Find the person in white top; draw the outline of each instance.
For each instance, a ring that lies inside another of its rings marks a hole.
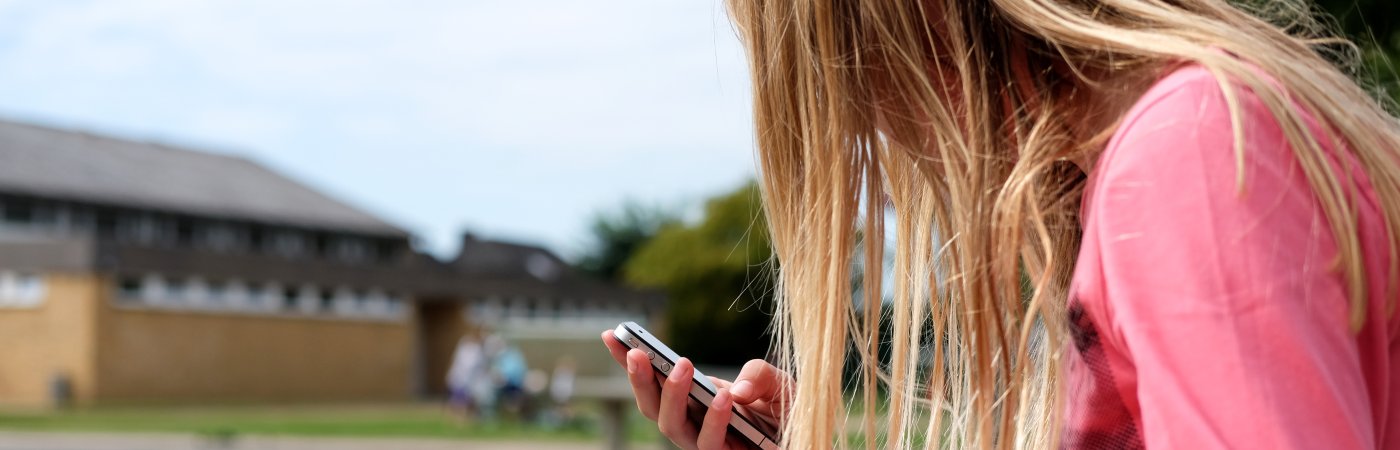
[[[572,413],[570,405],[574,389],[577,363],[571,355],[564,355],[557,362],[550,380],[549,394],[554,403],[556,414],[561,422],[567,424],[572,418]]]
[[[476,413],[479,401],[474,394],[474,385],[482,375],[486,364],[484,351],[481,344],[477,342],[470,336],[464,336],[459,339],[453,355],[451,366],[447,372],[445,381],[450,393],[448,409],[464,420],[468,419]]]

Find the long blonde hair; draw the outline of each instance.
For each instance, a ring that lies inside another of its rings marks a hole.
[[[1244,142],[1237,99],[1238,87],[1252,90],[1279,121],[1331,225],[1339,252],[1337,267],[1350,293],[1352,330],[1365,321],[1366,284],[1362,251],[1387,251],[1394,262],[1400,218],[1400,126],[1361,87],[1319,54],[1318,45],[1346,42],[1318,38],[1316,23],[1301,1],[1263,1],[1248,12],[1222,0],[729,0],[729,9],[750,59],[763,200],[780,269],[775,328],[777,363],[796,377],[783,436],[787,448],[844,447],[852,432],[863,433],[868,448],[931,446],[1014,448],[1056,446],[1062,315],[1080,232],[1078,208],[1086,174],[1073,163],[1097,155],[1113,127],[1086,142],[1076,141],[1067,105],[1117,77],[1160,73],[1178,62],[1195,62],[1220,79],[1236,130],[1236,162],[1243,160]],[[1391,247],[1364,250],[1359,243],[1351,179],[1328,164],[1327,144],[1356,155],[1382,203]],[[841,368],[853,357],[859,363],[864,415],[848,423]],[[893,286],[881,287],[888,222],[893,221]],[[1306,131],[1304,113],[1330,124],[1334,137],[1317,137]],[[864,263],[862,299],[852,298],[852,264]],[[888,344],[889,363],[883,366],[876,354]],[[1244,187],[1243,164],[1237,164],[1238,187]],[[881,317],[892,323],[887,335],[881,334]],[[890,394],[885,405],[876,392],[883,387]]]

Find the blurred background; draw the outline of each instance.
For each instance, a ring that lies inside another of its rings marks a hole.
[[[0,343],[0,449],[375,448],[581,449],[663,447],[653,427],[636,413],[625,380],[598,340],[598,333],[628,319],[642,323],[714,376],[730,377],[745,360],[767,356],[773,264],[755,186],[747,75],[740,47],[718,0],[463,2],[328,1],[0,0]],[[1384,0],[1321,1],[1341,29],[1363,45],[1358,76],[1385,98],[1397,98],[1400,6]]]

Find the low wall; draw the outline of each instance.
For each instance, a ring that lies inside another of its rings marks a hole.
[[[225,402],[356,401],[400,400],[410,398],[414,338],[411,314],[395,320],[322,317],[306,317],[228,312],[176,311],[147,307],[117,305],[107,302],[99,315],[96,371],[99,401],[116,403],[180,401]]]

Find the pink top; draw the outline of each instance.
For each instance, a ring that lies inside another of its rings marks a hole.
[[[1245,192],[1237,192],[1233,134],[1223,94],[1213,75],[1199,66],[1186,65],[1163,78],[1135,104],[1098,161],[1084,199],[1084,233],[1069,306],[1074,343],[1068,351],[1065,445],[1069,448],[1233,449],[1400,449],[1400,349],[1396,319],[1386,314],[1388,257],[1382,218],[1372,186],[1358,169],[1351,177],[1361,195],[1356,201],[1368,280],[1369,310],[1364,328],[1354,335],[1348,328],[1348,302],[1343,277],[1335,265],[1336,245],[1320,205],[1278,125],[1257,97],[1241,88],[1245,145]]]

